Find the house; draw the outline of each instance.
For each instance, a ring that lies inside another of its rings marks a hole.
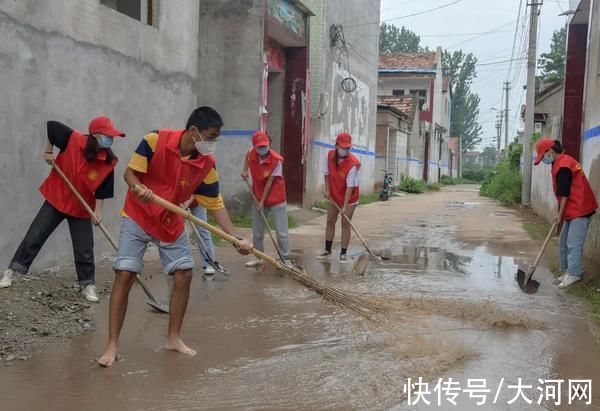
[[[463,165],[464,167],[471,166],[480,166],[482,165],[481,154],[480,152],[474,151],[470,151],[463,153],[462,157],[463,161]]]
[[[49,0],[41,2],[29,1],[0,1],[0,78],[4,100],[12,102],[1,107],[3,151],[0,156],[3,167],[0,184],[5,190],[0,205],[22,204],[18,213],[0,214],[0,233],[15,233],[28,226],[39,205],[37,188],[49,170],[43,162],[30,162],[31,156],[41,157],[47,119],[60,121],[84,131],[91,117],[106,113],[129,135],[113,147],[120,160],[116,173],[122,176],[127,160],[146,132],[159,128],[183,128],[191,111],[201,105],[211,105],[221,113],[225,124],[217,144],[216,159],[226,203],[229,209],[246,210],[250,199],[240,176],[245,154],[251,146],[250,136],[257,130],[268,130],[275,148],[285,156],[284,170],[290,203],[307,205],[322,195],[321,160],[341,130],[354,135],[355,153],[362,161],[360,184],[364,191],[372,190],[374,181],[378,45],[378,24],[361,27],[361,37],[349,22],[369,16],[378,21],[380,0],[270,0],[258,1],[186,0],[169,1],[149,0]],[[37,263],[43,265],[59,263],[69,248],[68,238],[60,233]],[[118,177],[114,201],[106,201],[105,215],[118,216],[128,187]],[[20,239],[5,234],[0,237],[0,257],[7,261]],[[119,218],[106,219],[109,231],[118,233]],[[99,255],[109,249],[99,241]],[[16,180],[21,182],[17,190],[9,189]]]
[[[310,75],[309,106],[307,112],[310,118],[307,124],[310,130],[309,140],[305,146],[305,188],[303,204],[307,206],[322,198],[324,187],[324,179],[322,175],[322,161],[328,151],[334,148],[336,135],[342,131],[349,132],[353,138],[353,154],[361,160],[360,177],[360,187],[363,192],[372,192],[375,180],[381,180],[381,174],[375,170],[376,153],[375,148],[377,116],[378,52],[379,45],[378,40],[379,28],[378,24],[357,25],[350,23],[364,20],[366,15],[374,22],[379,20],[380,0],[305,0],[303,1],[316,15],[310,19],[310,61],[309,65]]]
[[[454,178],[459,178],[461,174],[460,171],[461,154],[460,143],[460,139],[457,137],[450,137],[448,142],[449,152],[449,177]]]
[[[378,95],[400,97],[411,95],[417,99],[417,105],[420,111],[420,120],[424,131],[422,172],[420,176],[423,180],[435,182],[443,175],[448,174],[448,163],[449,159],[448,144],[451,105],[447,108],[447,103],[451,98],[450,78],[445,85],[448,92],[444,93],[444,81],[441,60],[441,48],[434,52],[418,53],[396,53],[380,55],[379,64],[379,80]]]
[[[423,140],[420,125],[420,113],[417,102],[417,98],[413,96],[396,97],[392,96],[379,96],[377,101],[378,107],[377,121],[376,160],[376,171],[385,170],[392,175],[396,182],[400,181],[403,176],[409,176],[413,178],[420,179],[421,168],[423,163]]]
[[[540,130],[544,135],[561,139],[563,147],[568,154],[579,160],[597,196],[600,191],[600,9],[600,2],[588,0],[570,0],[570,15],[567,30],[567,46],[564,84],[542,94],[536,101],[536,113],[547,114]],[[541,165],[534,168],[532,179],[532,204],[537,212],[549,219],[555,216],[553,211],[557,203],[552,201],[552,195],[541,191],[551,192],[550,172],[547,166]],[[597,214],[591,221],[585,255],[600,262],[600,218]]]

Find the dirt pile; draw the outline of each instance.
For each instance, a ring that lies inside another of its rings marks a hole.
[[[9,365],[16,360],[26,360],[36,351],[44,345],[87,333],[94,329],[93,317],[92,312],[96,305],[85,300],[76,286],[76,277],[72,268],[66,268],[61,270],[53,269],[42,273],[19,276],[10,288],[0,290],[0,360]],[[100,283],[97,279],[98,293],[101,298],[109,293],[110,285],[107,281]]]

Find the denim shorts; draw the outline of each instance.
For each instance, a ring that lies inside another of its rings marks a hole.
[[[131,218],[123,217],[121,223],[121,228],[117,259],[112,266],[115,271],[127,271],[137,273],[142,273],[144,265],[143,258],[148,244],[153,243],[158,246],[161,263],[166,274],[172,274],[178,270],[191,270],[194,266],[194,262],[187,232],[183,229],[182,233],[174,243],[164,243],[152,237],[148,234],[134,221]]]

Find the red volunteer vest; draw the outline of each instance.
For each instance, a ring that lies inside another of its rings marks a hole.
[[[141,183],[150,189],[157,195],[170,202],[178,205],[188,200],[215,164],[214,157],[198,155],[195,159],[181,159],[179,144],[184,130],[160,130],[156,149],[149,164],[147,173],[137,173],[138,177]],[[124,208],[125,214],[142,227],[144,231],[162,242],[174,243],[184,230],[184,218],[177,215],[152,202],[146,204],[139,201],[136,194],[130,191],[127,195]]]
[[[591,214],[597,210],[598,206],[595,195],[579,163],[572,157],[566,154],[561,154],[554,162],[552,168],[553,183],[555,194],[557,190],[556,179],[558,172],[561,168],[568,168],[571,172],[572,176],[572,180],[569,197],[564,212],[564,219],[568,221]],[[560,203],[560,199],[557,195],[557,199]]]
[[[252,178],[252,188],[255,195],[259,202],[261,201],[268,178],[270,177],[279,162],[283,163],[284,159],[281,155],[270,149],[270,154],[261,165],[259,156],[254,148],[250,151],[248,164]],[[267,207],[275,206],[286,202],[286,188],[284,179],[281,175],[274,178],[268,197],[263,204]]]
[[[328,152],[328,167],[329,177],[330,195],[332,199],[338,206],[343,207],[345,194],[347,188],[346,179],[349,172],[354,166],[360,168],[361,163],[351,152],[347,157],[337,164],[335,160],[335,149]],[[359,199],[359,187],[354,187],[350,199],[349,204],[357,203]]]
[[[88,137],[77,131],[73,131],[65,151],[58,154],[56,158],[56,163],[92,209],[95,210],[95,192],[113,170],[118,162],[115,158],[112,163],[106,164],[106,158],[107,154],[105,150],[100,150],[95,160],[88,162],[83,155]],[[91,219],[88,213],[58,173],[53,168],[49,175],[39,189],[44,198],[55,208],[64,214],[73,217],[85,219]]]

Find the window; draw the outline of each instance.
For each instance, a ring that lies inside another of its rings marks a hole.
[[[392,93],[394,95],[392,96],[401,97],[405,95],[405,93],[404,89],[394,89]]]
[[[101,4],[142,22],[151,26],[158,27],[158,6],[159,0],[100,0]]]
[[[418,97],[419,107],[420,110],[422,110],[424,105],[427,103],[427,90],[419,90],[413,89],[409,91],[411,95]]]

